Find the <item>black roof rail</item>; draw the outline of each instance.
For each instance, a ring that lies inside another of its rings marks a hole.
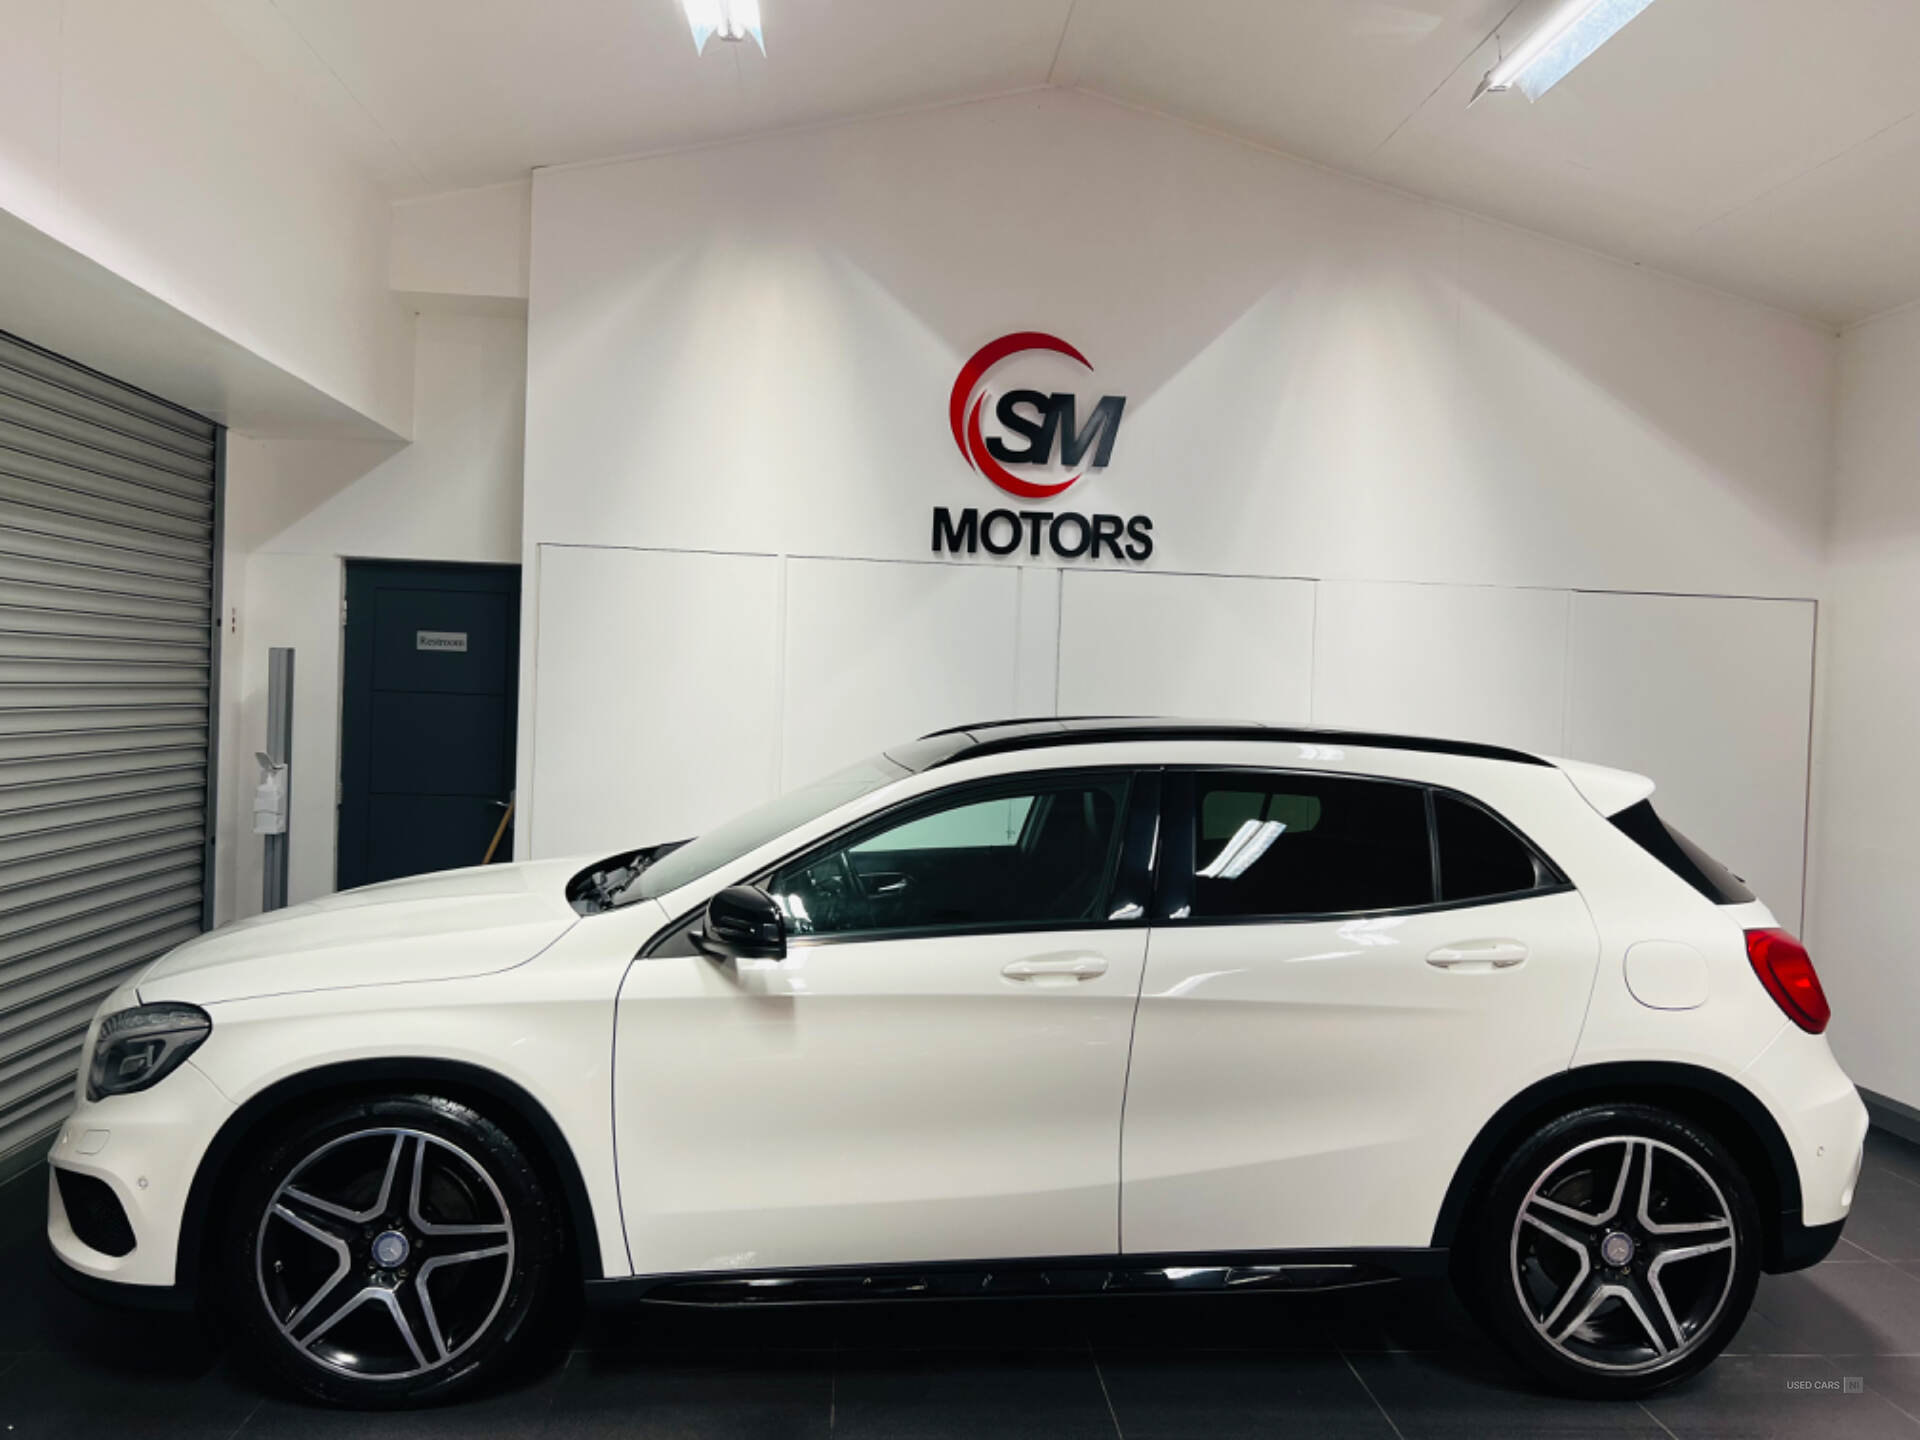
[[[1330,728],[1271,726],[1253,722],[1229,722],[1117,716],[1074,716],[1070,717],[1035,717],[976,723],[932,732],[888,753],[910,769],[923,770],[980,756],[1067,745],[1167,740],[1263,741],[1354,746],[1468,757],[1538,766],[1551,764],[1538,756],[1506,747],[1469,741]]]

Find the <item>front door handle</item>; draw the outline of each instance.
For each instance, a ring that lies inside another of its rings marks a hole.
[[[1008,979],[1023,982],[1070,982],[1090,980],[1105,974],[1109,964],[1102,956],[1082,956],[1017,960],[1004,965],[1001,972]]]
[[[1528,948],[1524,943],[1510,939],[1477,939],[1456,942],[1433,949],[1426,958],[1429,964],[1449,971],[1472,972],[1512,968],[1528,958]]]

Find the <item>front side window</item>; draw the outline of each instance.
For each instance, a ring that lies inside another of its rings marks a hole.
[[[1193,918],[1289,917],[1398,909],[1429,904],[1435,899],[1425,793],[1417,786],[1341,777],[1222,772],[1194,777],[1195,852],[1190,913]]]
[[[765,886],[786,914],[791,936],[1057,926],[1102,921],[1115,868],[1129,781],[1123,774],[1046,779],[1036,778],[934,801],[780,869]]]

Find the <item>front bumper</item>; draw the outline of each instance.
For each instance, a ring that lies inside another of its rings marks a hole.
[[[147,1091],[80,1104],[64,1125],[49,1154],[50,1168],[96,1178],[110,1189],[132,1230],[133,1246],[120,1256],[102,1252],[81,1240],[64,1206],[56,1176],[49,1176],[48,1238],[54,1256],[72,1277],[118,1290],[154,1292],[146,1300],[175,1289],[182,1278],[175,1273],[189,1190],[202,1156],[235,1106],[190,1061]]]

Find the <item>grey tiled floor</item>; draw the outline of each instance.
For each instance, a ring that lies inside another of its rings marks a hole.
[[[583,1321],[553,1366],[465,1406],[394,1416],[322,1412],[262,1388],[189,1321],[103,1309],[69,1294],[47,1273],[40,1250],[43,1173],[0,1189],[0,1437],[210,1440],[324,1437],[703,1437],[868,1436],[899,1440],[968,1436],[1152,1440],[1156,1437],[1516,1437],[1523,1436],[1920,1438],[1920,1149],[1874,1135],[1847,1239],[1831,1259],[1807,1273],[1763,1279],[1754,1313],[1726,1354],[1698,1378],[1641,1404],[1576,1403],[1541,1394],[1474,1331],[1442,1289],[1404,1284],[1338,1295],[1177,1297],[1163,1300],[981,1301],[742,1313],[652,1307]],[[1844,1393],[1846,1376],[1862,1378],[1861,1392]]]

